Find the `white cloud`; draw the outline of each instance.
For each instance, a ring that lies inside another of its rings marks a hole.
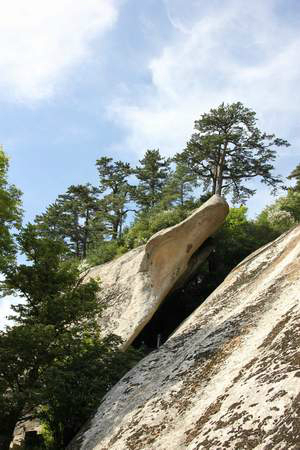
[[[140,155],[147,148],[159,147],[164,154],[171,154],[182,149],[193,128],[193,123],[202,113],[223,102],[242,101],[245,105],[257,111],[260,126],[268,131],[275,132],[278,136],[287,138],[291,136],[300,112],[299,92],[300,66],[297,62],[300,51],[300,28],[285,21],[274,8],[279,3],[275,0],[244,2],[237,0],[214,0],[210,2],[189,0],[191,8],[186,8],[186,2],[182,0],[165,1],[168,17],[177,32],[173,41],[167,44],[162,43],[160,54],[149,61],[148,70],[151,76],[151,83],[139,98],[132,101],[132,95],[119,96],[109,108],[109,115],[117,124],[121,123],[127,132],[126,146]]]
[[[8,97],[24,101],[34,101],[44,99],[53,95],[58,84],[66,75],[71,68],[77,65],[90,55],[90,42],[99,37],[113,26],[117,18],[117,0],[12,0],[8,1],[0,0],[1,11],[0,18],[0,88]]]

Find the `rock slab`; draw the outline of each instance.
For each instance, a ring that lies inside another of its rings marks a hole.
[[[300,444],[300,225],[250,256],[234,269],[220,286],[179,328],[160,349],[151,353],[124,377],[107,395],[93,418],[70,445],[67,450],[212,450],[245,449],[268,450],[299,450]]]
[[[186,272],[190,272],[189,262],[194,261],[193,256],[202,244],[222,225],[228,213],[228,205],[222,197],[214,195],[190,216],[179,224],[161,231],[150,238],[146,245],[139,247],[112,261],[103,265],[97,266],[91,269],[88,276],[100,280],[101,286],[100,300],[106,306],[103,315],[100,326],[105,333],[114,333],[122,338],[124,348],[128,347],[139,333],[149,321],[166,296]],[[202,260],[208,256],[208,246],[203,249]],[[197,260],[201,262],[201,252],[197,256]]]

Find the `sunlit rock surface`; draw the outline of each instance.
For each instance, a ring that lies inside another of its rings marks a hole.
[[[154,235],[146,244],[131,251],[119,258],[103,265],[97,266],[90,271],[89,276],[101,279],[101,289],[100,298],[106,305],[102,320],[102,329],[107,333],[115,333],[123,339],[125,349],[130,344],[149,321],[165,297],[186,272],[190,272],[192,269],[189,264],[190,259],[195,264],[207,258],[211,250],[207,245],[203,250],[203,255],[199,254],[193,260],[192,256],[199,248],[223,223],[228,212],[228,205],[222,197],[215,195],[185,220],[177,225],[163,230]]]
[[[69,447],[69,449],[96,450],[209,450],[246,449],[281,450],[300,449],[300,226],[248,257],[231,273],[219,287],[180,327],[159,350],[153,352],[143,360],[108,393],[95,415]]]

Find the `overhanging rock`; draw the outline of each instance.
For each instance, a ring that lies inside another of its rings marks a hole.
[[[188,266],[192,256],[199,248],[223,223],[228,213],[228,205],[222,197],[214,195],[190,216],[179,224],[156,233],[144,246],[139,247],[108,263],[93,268],[89,273],[88,277],[99,278],[101,282],[101,288],[100,299],[106,306],[101,322],[102,330],[106,333],[114,333],[123,339],[123,348],[128,347],[151,318],[169,292],[191,267]],[[203,260],[207,256],[208,252],[207,246],[203,251]],[[197,261],[201,261],[201,255],[197,255]]]

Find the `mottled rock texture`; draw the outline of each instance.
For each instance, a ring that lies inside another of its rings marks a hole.
[[[159,350],[152,352],[121,380],[107,395],[95,415],[69,447],[69,449],[96,450],[206,450],[248,449],[281,450],[300,449],[300,227],[297,227],[248,257],[231,273],[219,287],[180,327]]]
[[[146,245],[139,247],[108,263],[93,268],[89,273],[89,277],[100,278],[102,288],[100,296],[100,300],[106,305],[101,324],[103,330],[107,333],[115,333],[123,339],[125,349],[130,344],[149,321],[161,303],[176,283],[183,279],[185,274],[190,274],[194,266],[207,258],[212,247],[207,246],[194,257],[193,256],[199,248],[223,223],[228,212],[228,205],[222,197],[215,195],[185,220],[174,226],[163,230],[152,236]]]
[[[11,441],[9,449],[12,450],[20,450],[24,449],[27,442],[27,445],[33,443],[37,444],[39,441],[39,436],[42,431],[42,427],[40,421],[35,416],[33,411],[24,414],[22,418],[18,421],[15,427],[12,441]],[[25,447],[30,449],[31,447]]]

